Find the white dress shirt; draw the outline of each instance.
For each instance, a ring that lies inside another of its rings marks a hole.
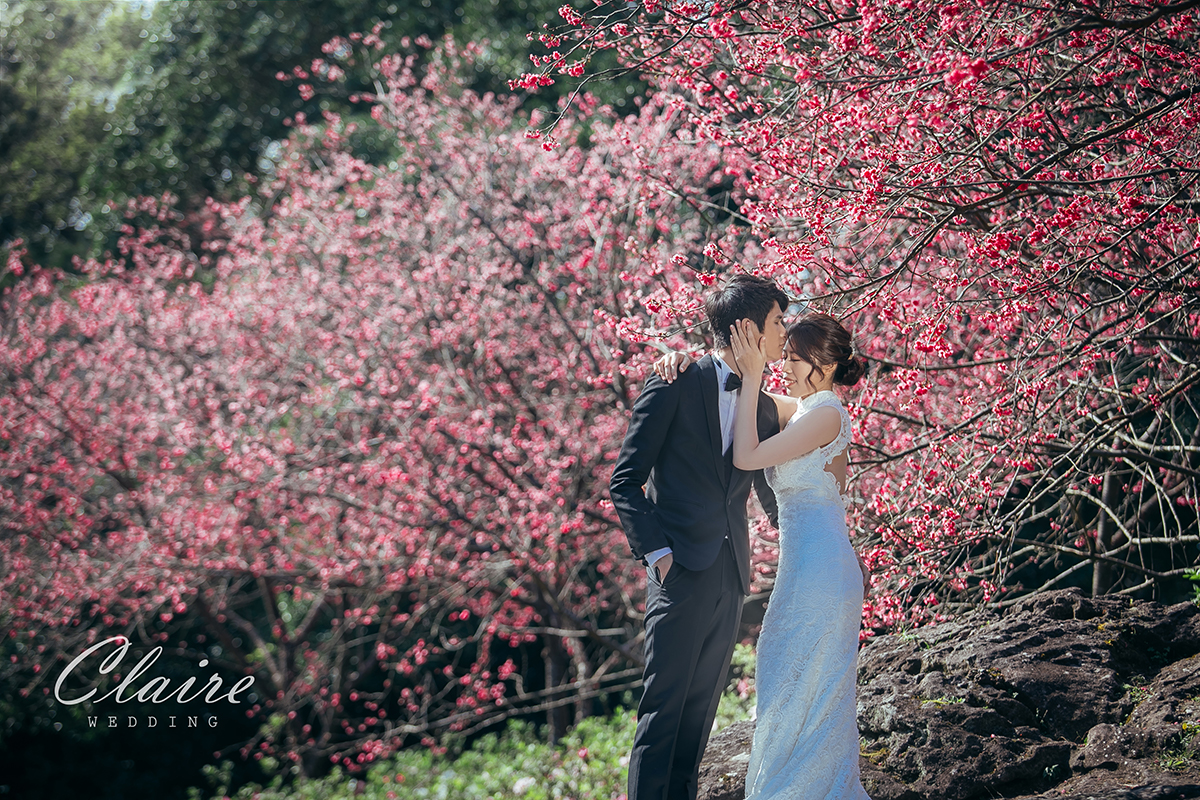
[[[724,391],[724,385],[727,377],[734,372],[719,355],[713,354],[717,382],[719,415],[722,440],[722,454],[728,451],[731,447],[736,416],[739,391]],[[646,557],[647,563],[654,567],[664,556],[672,553],[672,549],[668,546],[651,552]]]
[[[724,391],[724,386],[727,376],[734,374],[722,358],[714,357],[716,368],[722,443],[722,454],[728,451],[731,447],[736,416],[739,391]]]

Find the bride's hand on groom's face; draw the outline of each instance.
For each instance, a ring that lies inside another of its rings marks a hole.
[[[686,353],[676,351],[668,353],[654,362],[653,371],[658,377],[667,383],[672,383],[677,376],[681,374],[695,361]]]
[[[731,344],[733,355],[739,367],[743,379],[760,377],[768,361],[765,349],[765,338],[756,323],[749,319],[741,319],[731,327]]]

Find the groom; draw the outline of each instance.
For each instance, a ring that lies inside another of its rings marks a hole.
[[[751,576],[746,503],[752,483],[773,524],[776,520],[775,499],[760,472],[748,473],[733,467],[731,445],[740,376],[730,346],[730,327],[741,318],[753,319],[765,337],[769,359],[780,359],[785,340],[783,314],[790,300],[773,282],[756,276],[736,275],[706,299],[705,309],[718,352],[704,357],[669,384],[651,375],[633,408],[628,430],[610,483],[610,492],[634,556],[648,565],[645,635],[644,687],[629,767],[629,800],[696,800],[699,766],[709,736],[734,649],[744,597],[749,593]],[[780,431],[775,403],[764,397],[758,404],[758,432],[761,440]]]

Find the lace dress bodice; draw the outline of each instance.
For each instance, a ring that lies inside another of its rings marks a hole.
[[[823,406],[834,406],[839,410],[842,420],[840,429],[836,438],[828,444],[792,460],[764,470],[765,477],[782,505],[785,496],[808,495],[804,502],[831,501],[845,508],[845,499],[840,492],[836,477],[825,467],[849,446],[852,434],[849,414],[833,391],[820,391],[799,400],[798,408],[785,425],[785,429],[795,424],[808,413]]]

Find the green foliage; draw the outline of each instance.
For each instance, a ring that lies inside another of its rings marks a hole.
[[[897,628],[898,637],[902,642],[909,643],[915,643],[920,650],[928,650],[933,647],[933,643],[917,634],[917,629],[906,625],[902,625]]]
[[[508,81],[534,69],[529,57],[531,53],[546,55],[546,48],[528,39],[528,33],[540,30],[547,23],[552,28],[562,21],[556,10],[563,5],[562,0],[461,0],[453,11],[458,20],[449,28],[458,42],[487,42],[474,68],[479,72],[474,89],[508,94]],[[610,105],[620,113],[634,113],[633,99],[648,92],[648,85],[635,75],[622,72],[613,51],[605,50],[596,54],[588,65],[588,74],[597,75],[613,70],[611,77],[589,79],[584,87],[599,103]],[[537,108],[552,110],[575,91],[577,82],[561,74],[553,86],[525,96],[525,110]]]
[[[627,787],[628,757],[636,726],[636,711],[619,707],[611,716],[586,718],[555,746],[548,745],[542,732],[529,722],[514,720],[501,732],[483,736],[466,750],[417,747],[404,750],[370,767],[364,776],[351,778],[337,768],[323,778],[298,780],[287,786],[277,763],[267,758],[260,765],[277,776],[266,786],[251,784],[233,790],[233,770],[231,762],[203,768],[213,789],[213,800],[229,797],[244,800],[381,800],[428,798],[432,800],[546,800],[573,797],[599,800],[624,796]],[[737,721],[748,719],[755,700],[753,685],[755,657],[752,647],[740,644],[735,649],[729,687],[722,697],[714,728],[718,731]],[[190,800],[202,800],[204,794],[197,788],[189,792]]]
[[[751,646],[739,643],[735,646],[735,650],[731,665],[729,684],[721,699],[715,719],[715,729],[720,730],[736,722],[750,719],[756,702],[756,697],[754,680],[756,659],[754,650]]]
[[[1150,696],[1151,692],[1148,688],[1143,685],[1123,684],[1123,688],[1129,692],[1131,698],[1136,705],[1142,703]]]
[[[371,58],[336,61],[345,74],[338,81],[276,79],[298,67],[310,71],[314,59],[334,60],[321,49],[329,39],[379,27],[385,53],[404,50],[404,38],[454,36],[459,41],[486,41],[471,85],[479,92],[508,93],[507,81],[530,68],[529,53],[540,48],[526,34],[556,20],[559,0],[245,0],[218,2],[191,0],[138,3],[99,0],[84,3],[61,0],[0,0],[0,219],[0,247],[20,236],[30,245],[29,260],[49,266],[69,267],[72,256],[98,255],[115,247],[121,209],[129,197],[175,194],[184,213],[203,207],[206,196],[226,200],[246,195],[250,181],[272,173],[277,144],[291,134],[288,122],[301,111],[312,121],[328,110],[359,124],[351,141],[356,155],[377,164],[394,156],[395,143],[369,116],[366,106],[349,102],[353,93],[374,91]],[[586,86],[600,101],[628,111],[645,86],[628,75],[613,81],[593,81]],[[552,108],[573,89],[567,81],[525,99],[527,108]],[[298,84],[313,84],[317,95],[303,100]]]
[[[107,138],[91,172],[94,189],[101,195],[160,195],[165,189],[187,198],[226,197],[244,193],[243,176],[258,174],[271,142],[289,136],[287,120],[302,111],[314,118],[332,105],[329,92],[319,101],[303,101],[294,82],[278,81],[277,73],[310,68],[313,59],[326,58],[320,47],[335,36],[370,30],[392,6],[369,0],[247,0],[238,3],[178,2],[158,3],[143,33],[147,42],[131,55],[125,76],[130,89],[118,102],[114,115],[124,133]],[[401,34],[410,35],[437,33],[437,21],[426,14],[412,17]],[[371,88],[359,69],[339,84],[343,96]]]
[[[1169,770],[1184,770],[1196,764],[1196,749],[1197,741],[1200,736],[1200,723],[1192,722],[1183,722],[1181,730],[1180,738],[1176,747],[1163,752],[1159,758],[1159,763],[1162,768]]]
[[[57,248],[55,263],[63,264],[86,251],[87,239],[82,233],[91,221],[86,210],[94,204],[83,181],[98,145],[110,135],[109,108],[123,74],[125,57],[138,41],[136,31],[142,21],[129,5],[110,2],[56,2],[52,0],[0,0],[0,181],[0,245],[19,236],[29,243],[32,259],[47,263],[49,254]]]
[[[1194,568],[1184,571],[1184,578],[1192,583],[1192,590],[1193,594],[1192,599],[1195,604],[1200,605],[1200,569]]]
[[[286,788],[280,775],[269,786],[246,785],[231,794],[231,765],[204,769],[215,789],[215,798],[228,797],[263,800],[388,800],[396,797],[447,800],[484,800],[519,797],[535,800],[563,797],[616,798],[625,792],[627,780],[627,758],[635,727],[635,713],[630,710],[620,710],[609,718],[594,717],[583,720],[556,748],[545,744],[534,725],[516,720],[501,733],[484,736],[469,749],[455,757],[424,748],[407,749],[371,767],[363,777],[351,779],[337,768],[324,778],[299,781]],[[189,793],[191,800],[199,800],[204,795],[196,788]]]

